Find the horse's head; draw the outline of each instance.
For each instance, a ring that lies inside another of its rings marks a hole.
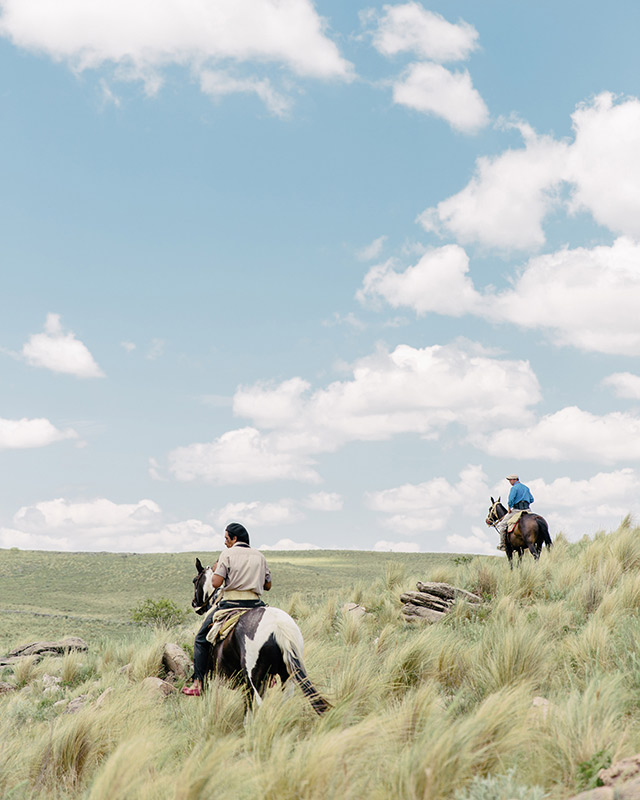
[[[491,496],[491,505],[487,517],[485,521],[488,526],[492,526],[502,518],[507,512],[507,510],[501,503],[500,497],[496,500]]]
[[[213,570],[211,566],[203,567],[199,559],[197,557],[195,563],[198,574],[193,578],[194,588],[194,597],[192,603],[192,607],[197,614],[201,615],[207,612],[210,608],[218,591],[212,586]]]

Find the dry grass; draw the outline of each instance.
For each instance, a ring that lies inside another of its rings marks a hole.
[[[438,800],[493,796],[560,800],[580,790],[599,764],[638,751],[640,740],[640,532],[627,521],[616,532],[572,545],[557,536],[555,548],[536,565],[528,559],[512,572],[501,558],[443,563],[420,579],[450,582],[481,594],[486,601],[480,612],[460,603],[443,624],[407,624],[400,618],[398,596],[416,580],[403,565],[390,564],[377,581],[357,584],[327,598],[292,593],[283,605],[296,617],[305,637],[305,663],[312,679],[335,707],[319,719],[298,691],[287,701],[277,686],[267,692],[262,706],[245,718],[241,693],[217,682],[200,701],[176,695],[161,703],[138,689],[143,677],[158,674],[165,633],[145,631],[128,640],[106,639],[90,653],[45,660],[24,659],[2,678],[25,688],[0,698],[0,796],[23,800],[196,800],[221,799],[312,800],[328,798],[383,800],[389,797]],[[86,694],[85,706],[73,715],[54,702]],[[345,597],[368,608],[362,620],[340,611]],[[45,672],[62,678],[61,689],[47,693],[41,679]],[[96,699],[107,686],[114,687],[108,701],[98,707]],[[544,709],[531,705],[535,695],[546,699]]]

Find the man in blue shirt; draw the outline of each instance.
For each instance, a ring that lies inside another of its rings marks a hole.
[[[500,535],[500,543],[497,549],[501,550],[505,550],[505,541],[507,529],[516,512],[523,510],[528,510],[534,499],[528,487],[520,482],[517,474],[510,474],[506,479],[511,483],[511,488],[508,500],[509,511],[495,526]]]

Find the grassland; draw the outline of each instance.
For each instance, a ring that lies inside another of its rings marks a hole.
[[[337,798],[464,800],[561,800],[595,783],[599,767],[640,750],[640,530],[626,522],[615,532],[571,545],[559,537],[552,552],[511,572],[504,559],[341,552],[268,554],[275,581],[270,601],[292,613],[303,631],[308,672],[335,708],[318,719],[299,694],[286,703],[277,687],[267,693],[263,706],[245,719],[240,694],[218,683],[202,700],[173,696],[160,703],[139,689],[142,677],[158,674],[164,641],[191,644],[197,619],[167,632],[131,626],[128,611],[145,598],[161,596],[188,607],[194,557],[187,555],[46,554],[0,551],[0,601],[4,649],[32,639],[81,634],[90,643],[90,653],[28,662],[0,677],[23,688],[0,697],[0,796],[7,799],[165,800]],[[399,594],[419,580],[444,580],[480,594],[486,602],[479,612],[461,603],[438,625],[408,624],[400,618]],[[65,714],[55,701],[86,694],[88,703],[77,714]],[[370,612],[360,623],[340,611],[343,601],[362,602]],[[44,690],[44,673],[63,678],[57,694]],[[94,702],[108,686],[114,690],[100,707]]]

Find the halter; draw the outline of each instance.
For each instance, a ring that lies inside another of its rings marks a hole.
[[[497,506],[501,504],[500,500],[494,502],[489,511],[487,518],[489,521],[493,515],[495,515],[495,520],[489,524],[495,528],[502,517],[498,517],[497,512]]]

